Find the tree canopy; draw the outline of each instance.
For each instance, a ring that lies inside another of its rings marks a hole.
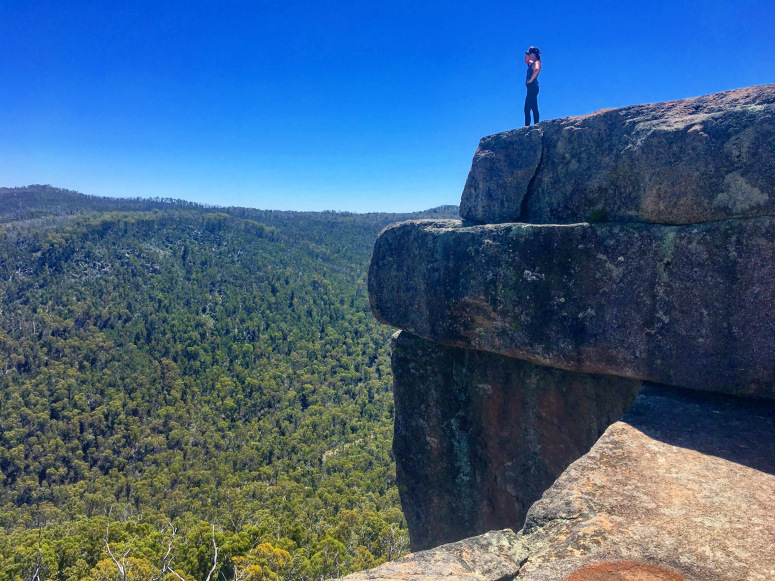
[[[55,579],[116,579],[116,569],[104,551],[105,532],[118,552],[128,549],[128,579],[148,579],[158,574],[166,551],[172,546],[175,569],[187,579],[205,579],[212,566],[213,538],[220,550],[218,574],[230,579],[320,579],[370,567],[406,551],[406,530],[399,503],[392,455],[392,380],[388,357],[390,329],[372,319],[366,289],[366,272],[374,239],[386,224],[409,218],[455,216],[456,206],[412,215],[278,212],[235,208],[211,208],[167,200],[110,200],[39,186],[0,190],[0,532],[0,581],[25,578],[39,551],[45,577]]]

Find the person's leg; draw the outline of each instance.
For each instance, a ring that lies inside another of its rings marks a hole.
[[[533,114],[533,120],[535,124],[539,123],[540,118],[539,114],[537,98],[539,90],[536,88],[533,100],[533,108],[532,106]]]
[[[525,111],[525,126],[530,126],[530,112],[533,111],[533,120],[535,124],[539,121],[537,102],[537,93],[538,95],[537,87],[531,84],[532,85],[528,85],[528,90],[525,102],[524,113]]]

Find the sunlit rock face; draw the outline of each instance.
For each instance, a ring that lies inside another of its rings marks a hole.
[[[414,549],[430,547],[497,528],[525,529],[501,551],[516,565],[504,578],[544,580],[637,579],[769,579],[775,574],[775,508],[772,504],[775,449],[775,188],[775,84],[668,103],[637,106],[548,122],[482,139],[461,200],[461,220],[414,221],[388,227],[376,242],[369,274],[370,301],[376,318],[405,331],[394,342],[393,364],[396,405],[395,448],[398,483]],[[408,578],[417,573],[409,559],[409,577],[396,569],[372,572],[370,578]],[[443,566],[442,550],[430,578],[457,575]],[[643,382],[650,382],[622,421],[618,421]]]
[[[432,579],[446,579],[458,581],[506,581],[514,578],[527,554],[520,538],[511,530],[490,531],[491,532],[429,550],[417,552],[388,563],[374,569],[352,574],[345,578],[351,581],[387,580],[404,581],[426,581]]]
[[[715,395],[648,385],[624,417],[609,428],[588,454],[571,465],[557,481],[530,510],[521,536],[530,556],[523,563],[517,578],[524,581],[589,581],[593,579],[671,579],[732,581],[772,579],[775,572],[775,433],[775,402]],[[621,576],[604,577],[605,565],[617,563],[622,569]],[[634,576],[640,567],[642,577]]]
[[[775,85],[763,85],[677,101],[604,110],[584,116],[545,121],[540,124],[482,138],[461,198],[461,218],[481,223],[518,222],[565,224],[597,219],[675,224],[688,224],[732,218],[771,215],[775,207]]]

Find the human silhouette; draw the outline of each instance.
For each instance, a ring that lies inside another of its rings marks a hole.
[[[541,71],[541,62],[540,51],[537,47],[531,46],[525,53],[525,62],[527,66],[526,80],[527,94],[524,107],[525,119],[525,126],[529,126],[531,122],[530,112],[532,111],[533,115],[533,123],[538,123],[540,119],[537,98],[539,91],[538,76]]]

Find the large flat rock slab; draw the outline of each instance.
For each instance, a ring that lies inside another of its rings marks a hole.
[[[412,550],[423,550],[492,530],[509,527],[518,530],[523,524],[528,509],[570,464],[588,451],[608,426],[617,421],[634,400],[643,383],[613,376],[580,374],[542,366],[495,354],[443,346],[401,331],[393,340],[392,366],[394,379],[395,425],[393,445],[401,504],[408,523]]]
[[[523,222],[542,223],[573,223],[593,219],[678,224],[687,224],[723,219],[775,214],[775,85],[763,85],[683,100],[605,110],[579,117],[563,118],[483,138],[479,145],[462,195],[460,214],[462,218],[483,223]]]
[[[775,236],[775,218],[764,217],[681,226],[628,223],[553,225],[508,224],[471,226],[459,221],[412,221],[389,227],[377,239],[369,274],[369,291],[374,315],[381,321],[442,344],[497,353],[571,371],[616,375],[703,390],[775,398]]]
[[[645,388],[623,420],[611,426],[587,455],[573,464],[529,511],[522,537],[530,552],[517,577],[520,581],[587,581],[607,579],[641,579],[703,581],[761,581],[775,579],[775,404],[654,387]]]

